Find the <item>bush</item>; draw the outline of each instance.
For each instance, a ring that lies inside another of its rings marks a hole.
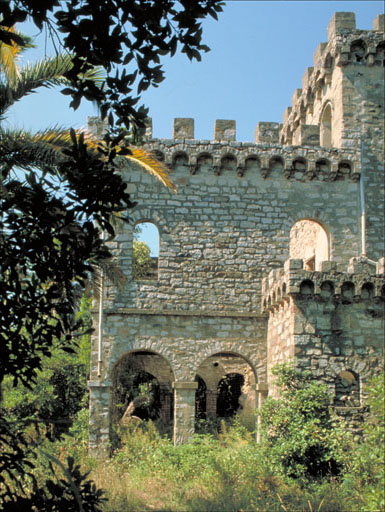
[[[272,462],[279,468],[284,475],[294,478],[319,479],[326,477],[334,477],[340,474],[343,467],[344,449],[347,445],[346,431],[342,428],[340,420],[336,421],[331,415],[330,398],[327,388],[318,382],[312,381],[310,373],[298,370],[287,364],[275,366],[272,371],[276,378],[275,382],[281,389],[279,399],[268,398],[262,408],[261,412],[263,437]]]

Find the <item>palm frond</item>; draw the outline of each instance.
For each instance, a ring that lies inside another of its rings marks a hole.
[[[132,154],[126,156],[127,159],[138,163],[150,174],[155,177],[174,192],[176,192],[176,186],[172,183],[168,177],[168,170],[166,165],[152,157],[149,153],[142,149],[138,148],[129,148]]]
[[[44,59],[32,64],[28,64],[20,69],[17,79],[0,85],[1,114],[12,105],[12,104],[41,87],[45,87],[49,88],[60,85],[70,85],[70,81],[64,76],[72,67],[72,55],[66,54]],[[93,68],[80,77],[102,84],[105,76],[102,68]]]

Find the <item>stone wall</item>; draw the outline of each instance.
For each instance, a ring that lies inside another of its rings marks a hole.
[[[298,366],[312,370],[314,377],[326,383],[337,404],[355,403],[359,394],[360,407],[341,407],[343,416],[353,419],[364,411],[366,381],[380,369],[383,358],[384,304],[384,263],[373,263],[383,256],[384,155],[383,112],[384,69],[383,16],[376,19],[372,32],[355,29],[354,13],[336,13],[328,27],[328,43],[321,43],[314,54],[314,67],[306,69],[301,88],[294,91],[292,105],[285,111],[283,123],[259,122],[253,143],[236,142],[236,121],[216,120],[213,141],[194,139],[194,119],[176,118],[172,140],[152,139],[150,119],[144,134],[144,146],[170,169],[170,177],[179,191],[175,195],[136,165],[122,165],[122,175],[137,207],[129,212],[132,223],[121,222],[110,246],[115,260],[127,278],[121,290],[106,282],[102,351],[99,347],[98,331],[93,339],[90,382],[91,404],[90,448],[96,450],[107,442],[111,425],[112,381],[122,358],[137,358],[153,376],[161,378],[162,367],[168,375],[165,386],[174,390],[174,442],[185,442],[194,432],[196,392],[201,378],[206,389],[206,416],[215,417],[219,383],[223,375],[239,374],[244,382],[239,410],[250,416],[268,394],[276,393],[270,371],[275,364],[296,358]],[[150,279],[132,279],[133,232],[135,224],[144,221],[155,223],[161,236],[157,275]],[[89,127],[99,136],[104,126],[93,118]],[[95,326],[99,315],[95,308]]]

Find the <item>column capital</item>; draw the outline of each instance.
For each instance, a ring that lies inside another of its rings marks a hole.
[[[176,381],[172,383],[173,390],[174,389],[183,389],[196,390],[198,387],[198,383],[194,381]]]

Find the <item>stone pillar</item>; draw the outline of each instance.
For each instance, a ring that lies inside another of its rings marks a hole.
[[[173,382],[174,394],[174,444],[182,444],[188,442],[194,433],[195,413],[195,393],[198,386],[198,382]]]
[[[108,456],[108,452],[110,429],[110,408],[109,410],[111,382],[89,381],[87,383],[90,394],[89,402],[90,406],[89,435],[89,451],[90,455],[100,458]]]
[[[258,383],[257,385],[256,383],[257,400],[257,404],[258,410],[261,408],[268,394],[268,388],[267,384],[263,383]],[[257,441],[258,443],[261,439],[260,427],[261,423],[261,417],[259,414],[257,417]]]

